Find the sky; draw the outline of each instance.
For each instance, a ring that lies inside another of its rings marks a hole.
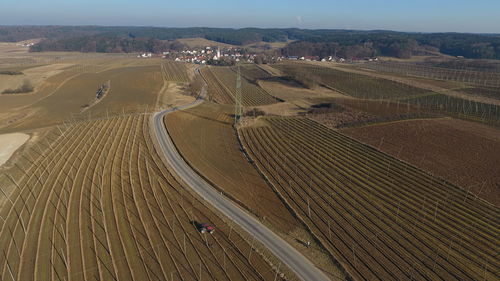
[[[0,0],[0,25],[87,25],[132,26],[187,27],[221,27],[240,28],[245,27],[284,28],[292,27],[314,29],[322,28],[331,29],[345,29],[372,30],[377,29],[422,32],[461,32],[484,33],[500,33],[500,0],[346,0],[342,1],[332,0],[254,0],[250,1],[202,0],[145,0],[141,1],[121,0]]]

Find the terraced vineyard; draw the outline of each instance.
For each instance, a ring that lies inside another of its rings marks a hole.
[[[185,64],[177,62],[170,61],[166,61],[161,64],[162,72],[164,76],[165,80],[169,81],[180,82],[188,82],[190,81]]]
[[[499,209],[452,185],[378,151],[308,119],[300,118],[267,117],[253,127],[246,127],[239,130],[245,149],[268,180],[289,206],[351,275],[356,280],[498,280],[500,264],[498,257],[500,250],[499,236],[500,232]]]
[[[236,91],[236,73],[228,67],[209,67],[202,70],[202,74],[208,85],[208,92],[211,99],[218,103],[225,104],[233,104]],[[255,106],[275,103],[278,101],[261,88],[251,83],[242,77],[242,84],[241,88],[242,94],[242,102],[244,106]]]
[[[23,280],[274,280],[276,274],[262,256],[253,252],[250,244],[216,214],[207,208],[174,179],[156,153],[149,131],[149,115],[131,115],[124,117],[77,123],[52,130],[45,140],[27,151],[17,165],[19,169],[0,175],[2,194],[1,203],[0,242],[2,246],[0,258],[0,281]],[[216,226],[218,231],[214,235],[201,234],[196,230],[195,222],[207,222]]]

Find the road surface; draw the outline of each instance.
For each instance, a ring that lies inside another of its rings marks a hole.
[[[173,169],[175,173],[183,179],[185,183],[204,199],[205,201],[213,206],[246,231],[252,235],[272,252],[278,258],[298,275],[302,280],[309,281],[323,281],[330,280],[323,272],[316,267],[305,257],[290,245],[265,226],[252,216],[223,196],[213,187],[199,175],[186,163],[177,150],[168,134],[163,121],[165,115],[174,111],[194,106],[203,101],[198,99],[194,102],[184,106],[163,111],[155,114],[152,119],[154,131],[161,149],[165,156],[168,163]],[[199,96],[204,97],[206,90],[205,86]]]

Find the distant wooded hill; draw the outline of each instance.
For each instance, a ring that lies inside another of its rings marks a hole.
[[[199,37],[223,43],[238,45],[243,45],[259,42],[285,42],[289,40],[295,40],[280,51],[283,55],[296,56],[326,56],[335,55],[346,58],[359,57],[388,56],[404,58],[427,51],[438,51],[445,54],[469,58],[486,59],[500,59],[500,35],[465,34],[461,33],[410,33],[387,31],[361,31],[320,29],[322,30],[290,29],[270,29],[248,28],[239,29],[217,28],[171,28],[149,27],[114,27],[92,26],[0,26],[0,41],[14,42],[37,38],[46,38],[38,44],[32,47],[31,51],[72,51],[95,52],[131,52],[144,51],[155,52],[169,48],[183,48],[178,42],[163,42],[169,40]]]

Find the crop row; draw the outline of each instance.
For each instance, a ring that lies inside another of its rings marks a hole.
[[[26,171],[12,179],[15,187],[5,200],[1,210],[0,241],[2,248],[0,259],[1,280],[204,280],[268,280],[274,278],[275,274],[268,263],[259,255],[248,255],[253,251],[251,245],[235,231],[228,231],[229,227],[222,220],[188,192],[175,180],[156,153],[150,134],[149,115],[131,115],[124,117],[77,123],[52,132],[43,146],[36,145],[24,155],[23,162],[27,167]],[[214,235],[203,235],[196,230],[195,222],[207,222],[217,226],[218,230]]]
[[[212,67],[203,69],[203,74],[209,86],[209,94],[213,96],[215,101],[228,104],[234,102],[234,98],[236,94],[236,73],[227,67]],[[245,106],[255,106],[269,104],[277,102],[277,100],[260,87],[251,83],[242,77],[241,84],[242,104]]]
[[[182,82],[188,82],[190,81],[185,64],[177,62],[170,61],[166,61],[161,64],[162,72],[164,76],[165,80],[169,81]]]
[[[497,278],[499,263],[496,255],[500,249],[498,241],[498,209],[472,198],[464,191],[336,132],[305,118],[265,118],[269,126],[240,129],[244,145],[259,168],[293,211],[305,222],[312,232],[356,280],[493,280]]]
[[[290,75],[298,75],[302,73],[316,77],[320,83],[354,97],[368,99],[390,99],[409,104],[416,105],[419,110],[429,111],[441,113],[464,119],[495,125],[500,124],[499,106],[495,105],[468,100],[443,94],[436,93],[404,84],[380,78],[371,77],[359,74],[346,72],[329,68],[316,66],[293,63],[294,64],[283,64],[275,66]],[[490,95],[493,88],[488,88]]]
[[[371,99],[398,99],[404,97],[409,97],[416,96],[429,92],[426,90],[393,81],[364,75],[350,72],[342,71],[330,68],[296,63],[288,63],[286,64],[279,64],[274,67],[279,69],[286,74],[299,79],[302,77],[312,80],[316,83],[323,85],[341,92],[347,95],[358,98]]]
[[[402,74],[408,76],[415,76],[434,79],[453,81],[466,83],[475,85],[484,86],[500,87],[500,73],[496,72],[477,71],[469,70],[452,69],[448,68],[436,67],[425,65],[421,65],[413,63],[392,62],[386,61],[388,62],[380,62],[363,64],[363,67],[379,71],[398,74]]]
[[[426,109],[433,111],[441,112],[464,119],[469,120],[476,121],[493,125],[498,126],[500,125],[500,106],[486,103],[478,102],[436,93],[402,100],[400,100],[417,106],[417,108]]]
[[[203,68],[201,73],[208,86],[208,90],[209,98],[214,101],[221,104],[234,104],[234,97],[231,93],[217,78],[212,71],[208,68]]]
[[[250,81],[254,81],[262,79],[272,78],[273,76],[255,64],[245,64],[240,66],[241,75]],[[237,71],[236,67],[232,67],[232,71]]]
[[[473,87],[469,88],[465,88],[460,90],[469,94],[482,96],[499,100],[500,98],[500,87]]]

